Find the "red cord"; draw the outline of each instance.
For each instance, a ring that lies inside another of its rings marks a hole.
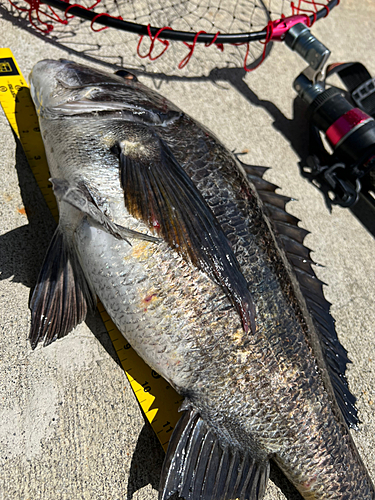
[[[13,7],[22,12],[28,12],[28,18],[30,23],[34,28],[43,33],[47,33],[51,32],[54,28],[52,24],[49,24],[40,18],[40,0],[24,0],[29,4],[30,8],[24,8],[20,7],[14,3],[10,0],[8,0]],[[51,8],[52,16],[46,12],[42,12],[48,19],[66,24],[58,15],[57,16]],[[32,16],[34,12],[39,23],[45,26],[47,28],[42,30],[38,25],[34,23]]]
[[[71,8],[76,7],[82,7],[78,4],[69,4],[69,5],[65,11],[64,12],[64,13],[66,20],[71,19],[75,16],[73,15],[72,14],[69,18],[68,16],[68,13]],[[67,0],[63,0],[65,1]],[[89,10],[88,8],[87,10]]]
[[[203,30],[202,30],[198,32],[197,32],[192,43],[187,42],[183,42],[189,49],[189,51],[187,55],[181,60],[178,66],[179,70],[183,68],[187,65],[191,58],[194,52],[196,46],[197,40],[200,34],[206,34],[207,32]],[[216,40],[220,33],[221,32],[217,32],[214,37],[212,41],[208,43],[204,43],[205,47],[208,47],[214,44],[215,44],[215,40]],[[224,49],[223,44],[216,44],[216,45],[222,52]]]
[[[140,46],[145,35],[141,35],[137,47],[137,55],[141,58],[148,58],[152,61],[156,60],[163,55],[169,46],[169,40],[163,40],[158,38],[162,31],[167,30],[172,30],[172,27],[166,27],[160,28],[157,32],[154,37],[152,36],[150,23],[147,27],[149,37],[151,41],[150,47],[148,53],[144,55],[140,55]],[[154,57],[152,56],[152,52],[154,49],[154,45],[157,40],[165,46],[161,53]]]
[[[318,12],[319,8],[320,7],[325,9],[327,14],[323,17],[327,17],[330,12],[330,10],[329,6],[321,3],[314,0],[299,0],[298,3],[298,7],[295,6],[294,2],[291,2],[292,14],[293,15],[301,13],[299,12],[304,12],[309,13],[314,16],[314,19],[311,25],[315,23],[316,19],[316,13]],[[301,6],[302,3],[306,3],[312,6],[314,10],[304,9]],[[337,5],[339,5],[340,1],[341,0],[338,0]]]
[[[99,32],[104,30],[108,28],[108,26],[104,26],[98,29],[95,29],[93,26],[94,23],[99,17],[104,16],[110,17],[112,18],[114,17],[106,13],[102,13],[97,15],[96,15],[91,22],[90,26],[93,31],[95,32]],[[115,18],[118,19],[122,20],[124,19],[120,16],[119,16]]]
[[[196,33],[193,41],[191,44],[187,42],[183,42],[185,46],[189,47],[189,53],[182,59],[178,65],[178,68],[181,69],[185,67],[187,65],[191,58],[195,49],[196,44],[198,36],[203,33],[207,33],[203,30]]]
[[[258,68],[263,62],[266,56],[266,54],[267,46],[270,41],[272,37],[273,29],[273,22],[269,21],[266,27],[267,31],[266,37],[263,43],[261,40],[261,42],[264,46],[262,54],[261,59],[258,64],[257,64],[252,68],[247,68],[247,60],[249,53],[250,46],[250,42],[247,42],[247,47],[243,67],[246,72],[251,72]]]
[[[16,5],[10,0],[8,0],[11,5],[18,10],[22,12],[26,12],[27,11],[31,9],[29,9],[23,8]]]
[[[218,31],[215,35],[212,41],[208,43],[204,43],[205,47],[209,47],[214,44],[215,44],[218,49],[222,52],[224,51],[224,44],[222,43],[217,43],[215,42],[217,38],[220,34],[220,31]]]

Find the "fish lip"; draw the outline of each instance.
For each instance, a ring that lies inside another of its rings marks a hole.
[[[86,67],[83,66],[79,63],[66,59],[60,58],[58,62],[61,66],[60,70],[56,72],[55,77],[64,88],[72,90],[84,88],[97,85],[112,86],[120,85],[128,87],[131,81],[126,82],[122,77],[115,74],[116,73],[111,74],[113,81],[108,81],[108,74],[102,74],[101,69],[93,68],[88,72]],[[66,80],[73,75],[77,80],[77,85],[71,84]],[[89,79],[86,83],[85,77]]]
[[[127,80],[113,73],[108,80],[108,74],[99,69],[85,67],[73,61],[66,59],[54,60],[44,59],[35,65],[30,74],[30,86],[32,98],[38,115],[43,118],[50,119],[77,117],[81,115],[90,115],[95,116],[99,114],[120,113],[123,120],[157,126],[165,126],[178,120],[183,113],[179,110],[171,110],[161,108],[149,109],[142,103],[137,103],[137,98],[133,99],[133,95],[143,94],[143,85],[136,79]],[[130,102],[125,97],[117,100],[107,97],[116,94],[116,88],[130,92]],[[101,100],[101,92],[105,95],[107,99]],[[65,89],[67,92],[67,96],[63,94]]]
[[[121,113],[121,119],[125,121],[143,124],[146,123],[153,126],[166,126],[177,121],[184,113],[173,111],[165,114],[151,111],[146,109],[122,102],[108,102],[104,104],[99,101],[82,100],[73,100],[43,109],[43,116],[53,117],[57,118],[64,116],[65,118],[91,115],[96,118],[99,113]]]
[[[101,70],[98,69],[91,72],[86,69],[76,62],[66,59],[55,60],[51,59],[44,59],[35,64],[29,76],[31,95],[35,105],[38,115],[48,116],[50,118],[59,110],[59,106],[65,102],[59,102],[57,94],[59,89],[71,91],[83,89],[97,86],[111,88],[116,86],[127,87],[133,86],[133,82],[129,80],[125,81],[122,77],[112,74],[112,80],[108,81],[108,75],[103,74]]]
[[[118,77],[114,74],[112,75],[120,80],[117,81],[110,81],[100,80],[93,82],[84,83],[84,82],[77,84],[79,85],[74,85],[70,84],[63,79],[60,75],[63,73],[64,69],[61,69],[56,75],[56,79],[63,88],[71,90],[87,88],[87,87],[98,86],[98,85],[103,86],[124,86],[128,88],[129,84],[127,84]]]

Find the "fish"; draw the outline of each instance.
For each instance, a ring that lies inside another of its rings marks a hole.
[[[354,400],[344,372],[349,361],[346,349],[340,344],[321,281],[316,277],[309,249],[302,244],[307,232],[285,208],[290,199],[276,192],[277,187],[264,179],[265,168],[244,164],[207,129],[125,69],[113,74],[67,60],[42,60],[35,65],[30,76],[31,94],[37,113],[59,211],[59,221],[31,298],[31,347],[52,342],[67,335],[101,301],[116,326],[139,355],[183,397],[181,416],[171,437],[161,473],[159,499],[166,500],[175,493],[188,500],[262,500],[267,486],[271,462],[275,463],[305,499],[375,500],[375,489],[349,431],[360,425]]]

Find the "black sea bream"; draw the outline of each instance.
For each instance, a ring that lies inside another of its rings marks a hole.
[[[31,300],[32,322],[30,337],[33,348],[42,340],[45,345],[63,336],[84,319],[98,296],[115,324],[141,357],[185,398],[182,416],[174,431],[164,463],[160,487],[160,500],[177,492],[186,499],[198,500],[261,499],[266,489],[270,460],[274,460],[305,499],[375,500],[374,488],[347,429],[358,424],[354,397],[350,394],[344,372],[348,360],[344,348],[339,344],[321,286],[312,269],[308,250],[301,244],[306,232],[297,226],[297,220],[284,211],[287,199],[275,193],[275,186],[262,179],[262,169],[243,165],[209,132],[160,95],[144,86],[127,71],[114,75],[67,61],[40,61],[31,72],[31,92],[37,111],[61,218]]]

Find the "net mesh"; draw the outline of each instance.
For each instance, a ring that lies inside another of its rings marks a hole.
[[[162,72],[168,74],[180,74],[186,72],[190,75],[208,74],[213,68],[256,67],[264,57],[264,42],[237,45],[212,43],[209,47],[202,44],[179,42],[168,42],[157,37],[136,35],[111,28],[105,29],[97,23],[83,20],[70,14],[69,3],[65,12],[41,4],[39,0],[8,0],[7,6],[0,6],[0,12],[6,9],[15,22],[27,23],[29,29],[41,34],[51,42],[87,58],[122,67],[139,68],[149,72]],[[222,33],[242,33],[262,31],[270,21],[301,13],[312,14],[326,6],[328,1],[301,0],[293,2],[288,0],[109,0],[77,0],[73,5],[79,5],[103,15],[107,15],[147,26],[191,32]]]

